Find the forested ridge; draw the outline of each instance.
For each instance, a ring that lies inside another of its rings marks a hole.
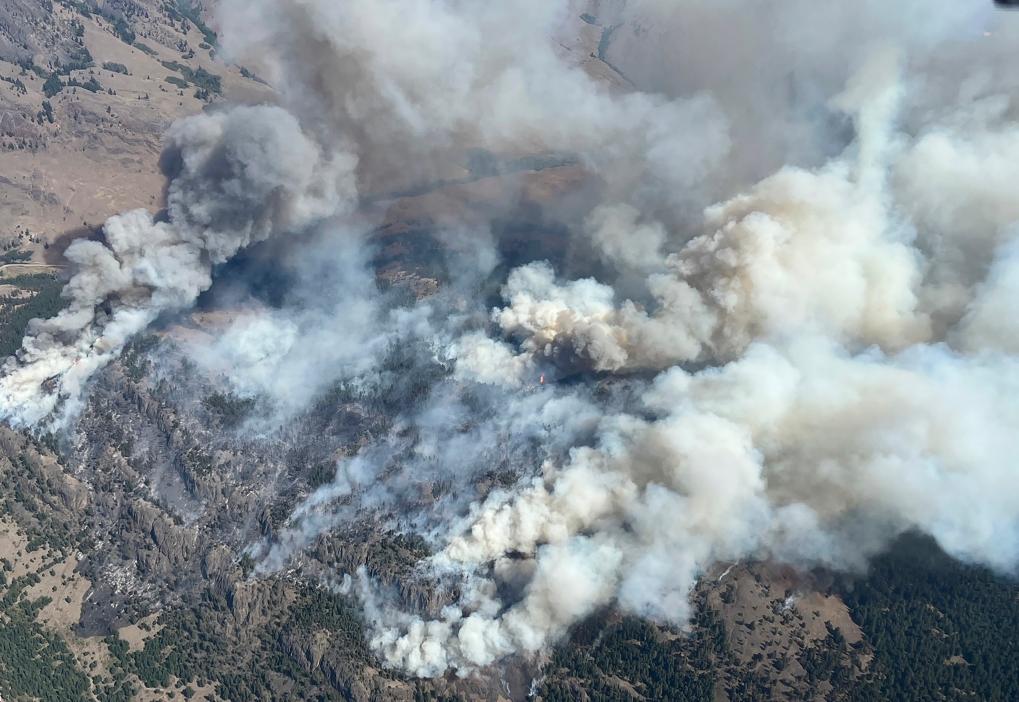
[[[13,279],[9,281],[23,291],[22,295],[0,295],[0,359],[11,355],[20,348],[23,336],[30,320],[37,318],[45,319],[53,316],[62,309],[64,302],[61,296],[63,284],[57,277],[51,274],[32,274]]]
[[[842,595],[855,619],[862,627],[876,656],[872,679],[854,691],[853,700],[1019,700],[1019,583],[984,568],[963,564],[945,555],[930,539],[912,535],[900,541],[892,551],[875,559],[866,578],[844,582]]]

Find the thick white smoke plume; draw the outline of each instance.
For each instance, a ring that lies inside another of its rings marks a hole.
[[[58,422],[75,415],[85,381],[116,356],[130,338],[150,325],[160,313],[188,308],[211,283],[212,267],[231,259],[240,249],[276,233],[298,229],[352,205],[355,194],[353,171],[357,160],[345,153],[325,155],[287,111],[271,107],[238,107],[231,110],[187,118],[174,124],[167,135],[165,156],[170,179],[166,218],[158,220],[142,209],[111,217],[103,227],[103,242],[76,240],[65,254],[76,270],[63,292],[68,307],[51,320],[34,320],[16,358],[8,359],[0,385],[0,414],[13,424],[23,426],[49,421],[56,411]]]
[[[963,162],[1008,149],[1014,127],[1002,123],[965,137],[936,122],[914,137],[892,132],[901,83],[890,56],[880,53],[855,76],[838,101],[854,113],[858,136],[845,155],[814,171],[788,167],[704,214],[707,231],[654,263],[645,255],[616,262],[647,270],[648,307],[620,298],[612,286],[590,279],[559,282],[546,262],[513,270],[502,292],[508,304],[491,315],[508,341],[466,336],[461,368],[481,381],[517,385],[542,362],[581,364],[600,371],[662,370],[641,398],[639,411],[604,415],[592,446],[575,447],[561,464],[549,461],[531,485],[510,493],[496,493],[475,507],[464,528],[430,562],[435,569],[469,572],[462,600],[434,622],[375,608],[381,628],[373,643],[391,660],[424,676],[487,665],[508,654],[543,650],[579,619],[609,603],[659,621],[682,624],[688,616],[688,597],[697,577],[713,563],[757,556],[810,567],[859,568],[894,536],[912,528],[931,535],[952,555],[1012,573],[1019,565],[1019,497],[1012,457],[1019,448],[1017,328],[1005,306],[1017,290],[1014,228],[1006,167],[985,172],[979,185],[958,177],[939,160],[950,154]],[[631,230],[643,251],[662,248],[661,226],[623,216],[596,214],[597,242],[621,248]],[[911,213],[924,189],[939,193],[940,207]],[[983,265],[954,255],[957,247],[974,247],[973,234],[984,240],[974,248]],[[604,228],[614,220],[628,227],[610,238]],[[517,600],[502,599],[508,583],[518,588]],[[694,372],[677,365],[695,361],[710,367]],[[941,212],[936,227],[921,222]]]
[[[1019,290],[1019,127],[1015,120],[1019,84],[1011,57],[1019,29],[981,3],[700,0],[519,0],[507,3],[425,0],[223,0],[223,51],[265,69],[289,109],[247,108],[182,121],[168,138],[178,162],[165,223],[131,212],[107,223],[107,244],[76,244],[69,254],[83,266],[67,290],[73,305],[57,319],[36,324],[0,384],[0,406],[11,421],[31,424],[78,397],[83,381],[162,311],[185,309],[210,282],[210,270],[249,243],[344,211],[358,185],[376,201],[423,182],[463,179],[466,154],[477,148],[508,159],[530,154],[567,154],[591,179],[561,215],[569,250],[556,265],[536,255],[506,274],[495,310],[468,299],[497,268],[485,236],[455,275],[475,288],[441,293],[394,311],[379,303],[356,224],[329,226],[307,259],[336,257],[337,282],[314,289],[324,300],[278,311],[249,308],[222,336],[191,354],[207,370],[231,375],[235,390],[297,408],[335,377],[375,370],[385,350],[410,339],[438,372],[422,401],[398,416],[392,435],[337,465],[336,479],[309,496],[273,540],[253,547],[263,573],[281,568],[318,537],[367,511],[428,539],[436,551],[420,565],[422,574],[456,582],[457,599],[432,617],[413,612],[362,575],[359,589],[372,629],[372,645],[386,664],[417,675],[465,674],[507,656],[542,651],[587,614],[608,605],[681,626],[696,579],[718,561],[765,557],[796,565],[856,568],[908,529],[930,534],[948,553],[1011,573],[1019,566],[1019,487],[1012,457],[1019,455],[1019,319],[1011,310]],[[434,482],[453,482],[463,497],[493,463],[516,472],[467,506],[448,496],[420,505]],[[458,235],[479,225],[448,215]]]
[[[531,354],[557,356],[562,351],[588,359],[595,370],[660,369],[682,362],[727,360],[738,357],[752,340],[813,332],[856,347],[872,344],[894,349],[928,338],[926,313],[918,308],[916,296],[923,260],[913,245],[909,223],[896,217],[886,183],[889,129],[899,90],[895,56],[880,53],[861,72],[840,100],[855,113],[859,135],[849,154],[813,172],[789,166],[727,202],[706,209],[706,233],[689,240],[675,254],[652,256],[664,243],[662,224],[636,221],[626,209],[622,218],[595,212],[594,242],[605,254],[627,247],[633,237],[641,268],[652,269],[646,280],[652,310],[627,300],[616,304],[614,288],[590,279],[557,284],[550,266],[539,262],[512,271],[503,292],[509,304],[495,313],[494,320],[504,332],[521,340],[522,349]],[[612,256],[621,266],[632,263],[626,257]]]

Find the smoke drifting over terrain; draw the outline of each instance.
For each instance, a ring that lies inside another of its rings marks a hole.
[[[55,413],[60,421],[76,412],[85,381],[117,355],[129,339],[150,325],[163,312],[187,309],[211,283],[212,267],[233,257],[241,249],[274,233],[300,228],[352,203],[354,158],[346,154],[324,156],[317,145],[306,137],[297,121],[282,109],[270,107],[241,107],[229,111],[192,117],[174,124],[167,136],[164,155],[170,180],[166,220],[158,220],[142,209],[118,215],[105,222],[103,242],[76,241],[68,249],[65,256],[77,269],[63,292],[69,306],[53,319],[33,322],[18,357],[7,362],[0,385],[2,415],[15,425],[30,425],[49,420]]]
[[[224,49],[239,61],[260,58],[287,108],[242,108],[183,120],[167,137],[174,162],[166,222],[135,211],[108,221],[105,244],[75,243],[67,255],[82,267],[68,286],[69,310],[32,328],[22,353],[5,367],[0,404],[8,420],[28,426],[72,411],[89,376],[162,312],[185,310],[211,282],[211,268],[253,242],[318,225],[319,234],[286,255],[308,272],[282,311],[252,307],[192,355],[206,372],[224,373],[239,394],[267,396],[287,412],[302,406],[333,381],[385,376],[384,351],[402,344],[435,374],[405,407],[391,438],[339,463],[335,480],[308,497],[273,541],[254,546],[262,574],[284,567],[320,535],[370,509],[434,547],[420,573],[456,583],[457,598],[433,617],[410,611],[361,573],[356,587],[373,629],[372,646],[387,664],[421,676],[471,671],[508,655],[541,651],[583,617],[606,605],[682,626],[695,580],[716,562],[765,557],[805,567],[860,568],[898,533],[920,529],[957,557],[1013,573],[1019,565],[1019,492],[1013,456],[1019,455],[1019,318],[1010,309],[1019,293],[1019,134],[1013,102],[1019,89],[1006,58],[1019,30],[978,3],[865,2],[826,8],[805,0],[755,3],[732,0],[471,3],[424,0],[226,0],[221,9]],[[418,181],[447,178],[471,148],[502,155],[570,153],[596,181],[578,217],[564,217],[574,257],[560,270],[538,256],[499,279],[501,303],[490,311],[473,302],[498,269],[491,231],[471,220],[438,235],[464,250],[454,285],[414,304],[396,305],[375,290],[364,223],[352,216],[356,192],[393,192]],[[468,504],[453,494],[424,506],[412,497],[439,480],[472,486],[495,462],[512,475]],[[595,22],[607,29],[597,50],[612,68],[574,47]]]

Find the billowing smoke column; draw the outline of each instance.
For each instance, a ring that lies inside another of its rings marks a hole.
[[[660,369],[684,362],[713,362],[738,358],[753,340],[811,333],[856,347],[873,344],[893,350],[929,338],[929,324],[916,296],[924,258],[914,248],[907,221],[895,219],[886,185],[889,131],[899,92],[895,56],[879,52],[864,68],[838,102],[855,115],[859,135],[850,153],[813,171],[788,166],[730,200],[705,210],[706,233],[685,242],[677,252],[663,254],[664,227],[656,222],[634,222],[635,211],[596,209],[589,220],[594,245],[617,264],[645,271],[650,310],[629,300],[616,304],[614,288],[590,279],[557,283],[552,268],[541,262],[515,269],[502,291],[509,305],[493,313],[493,320],[529,354],[557,356],[560,346],[587,360],[595,370]],[[640,257],[635,260],[614,253],[624,249]]]
[[[73,305],[61,317],[34,326],[19,357],[5,368],[0,405],[10,420],[30,424],[78,397],[81,383],[161,311],[186,308],[209,283],[210,269],[248,243],[343,210],[353,200],[354,180],[373,192],[398,192],[405,180],[440,179],[470,147],[505,154],[567,152],[597,181],[580,221],[566,221],[578,262],[568,271],[538,259],[508,272],[499,306],[474,317],[443,295],[381,318],[371,293],[338,287],[314,315],[247,315],[223,336],[237,349],[207,348],[210,366],[225,356],[235,365],[236,384],[290,403],[304,401],[342,355],[369,355],[408,330],[451,369],[392,437],[338,465],[336,480],[307,498],[273,542],[255,546],[262,573],[280,568],[320,535],[365,509],[395,512],[394,524],[423,533],[436,547],[421,572],[456,581],[457,599],[433,618],[408,611],[362,574],[358,583],[377,653],[387,664],[418,675],[464,674],[510,655],[540,652],[593,610],[609,605],[676,625],[687,620],[689,591],[716,561],[768,557],[796,565],[857,569],[899,533],[920,529],[958,558],[1013,573],[1019,564],[1019,486],[1013,457],[1019,454],[1019,317],[1011,312],[1019,286],[1019,134],[1013,102],[1019,91],[1010,52],[1018,29],[989,18],[987,4],[720,0],[480,3],[455,0],[224,0],[221,9],[224,50],[241,60],[261,60],[293,117],[276,108],[240,109],[181,122],[169,135],[178,163],[165,223],[134,212],[109,221],[106,244],[76,244],[69,254],[83,266],[67,290]],[[401,486],[438,476],[466,485],[487,466],[486,447],[508,441],[517,481],[450,513],[405,512]],[[592,21],[606,29],[595,52],[577,36],[596,31]],[[535,386],[542,371],[572,383]],[[56,393],[39,389],[55,375]]]
[[[356,195],[353,174],[356,159],[345,153],[324,155],[289,113],[274,107],[238,107],[231,110],[187,118],[174,124],[167,135],[164,155],[170,179],[165,220],[157,220],[142,209],[111,217],[103,227],[103,242],[76,240],[65,254],[76,270],[63,292],[68,307],[51,320],[34,320],[16,357],[7,361],[0,384],[0,415],[18,426],[64,421],[77,411],[84,383],[99,369],[116,357],[127,341],[165,312],[186,309],[211,285],[212,266],[229,260],[243,247],[277,233],[295,230],[350,206]]]
[[[369,600],[380,629],[372,642],[388,660],[424,676],[484,666],[513,653],[541,651],[581,618],[607,604],[666,623],[681,624],[689,617],[688,596],[699,575],[714,563],[756,556],[808,567],[860,568],[895,535],[914,529],[932,535],[948,553],[1011,573],[1019,567],[1019,494],[1013,457],[1019,448],[1019,359],[1015,355],[1019,326],[1003,305],[1016,290],[1014,209],[1007,182],[1017,174],[1012,167],[986,170],[979,185],[947,165],[1013,154],[1014,125],[987,126],[974,137],[934,123],[912,138],[892,131],[902,87],[894,56],[879,52],[852,80],[837,101],[853,114],[858,137],[842,156],[815,170],[787,167],[725,203],[706,208],[705,233],[684,243],[673,253],[612,260],[647,271],[648,306],[620,298],[611,286],[591,279],[559,281],[548,263],[532,263],[511,272],[503,291],[507,305],[491,312],[504,341],[473,334],[461,339],[459,369],[481,382],[519,386],[538,364],[564,358],[599,371],[661,370],[633,410],[603,415],[592,445],[576,446],[561,462],[547,461],[540,475],[514,492],[497,492],[475,506],[464,525],[429,562],[438,573],[467,572],[461,601],[430,622]],[[639,249],[664,247],[663,227],[622,211],[592,213],[593,240],[607,252],[623,248],[631,231]],[[953,255],[958,247],[973,247],[983,266]],[[925,195],[942,203],[929,209],[917,207]],[[688,361],[709,366],[703,370],[685,370]]]

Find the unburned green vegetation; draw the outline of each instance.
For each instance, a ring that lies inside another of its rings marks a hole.
[[[721,623],[707,610],[699,616],[695,630],[688,636],[670,636],[643,620],[633,617],[617,619],[605,613],[593,616],[574,628],[569,641],[557,646],[546,669],[540,692],[546,702],[565,702],[585,698],[591,700],[628,702],[639,700],[712,701],[716,679],[712,664],[726,654],[725,634]]]
[[[65,306],[65,301],[61,296],[63,284],[55,275],[43,273],[17,277],[3,282],[14,286],[18,291],[0,295],[0,359],[12,355],[19,349],[30,320],[37,318],[48,318],[57,314]]]
[[[851,696],[858,700],[964,700],[1004,701],[1019,700],[1019,585],[1012,579],[995,574],[985,568],[963,564],[944,554],[929,538],[913,536],[903,539],[892,551],[874,560],[867,578],[845,582],[843,597],[863,630],[875,654],[872,678]]]
[[[193,69],[176,61],[161,61],[162,65],[169,70],[179,73],[183,76],[184,81],[173,76],[167,77],[167,81],[186,89],[189,83],[200,88],[219,95],[222,89],[220,76],[209,72],[202,68]]]
[[[89,678],[79,670],[73,655],[61,638],[44,627],[37,619],[39,611],[49,603],[50,597],[30,599],[25,590],[40,581],[37,575],[29,574],[10,583],[0,602],[0,694],[6,700],[35,699],[44,702],[69,702],[88,699]]]

